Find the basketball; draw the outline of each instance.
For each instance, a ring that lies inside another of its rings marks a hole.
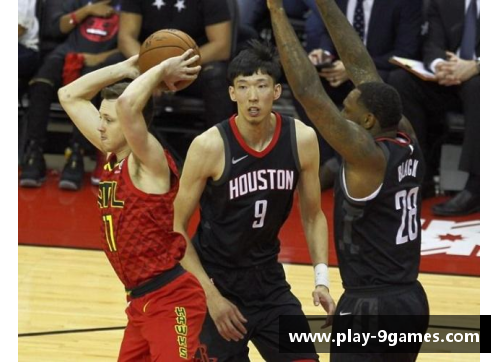
[[[176,29],[164,29],[156,32],[151,35],[145,40],[141,46],[139,55],[138,64],[141,74],[165,60],[175,56],[179,56],[189,49],[194,49],[193,55],[200,55],[198,47],[196,43],[188,34]],[[177,90],[181,90],[189,86],[194,80],[185,80],[175,83]],[[201,57],[199,60],[191,65],[193,67],[197,66],[201,64]]]

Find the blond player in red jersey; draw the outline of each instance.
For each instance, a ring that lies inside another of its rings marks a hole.
[[[178,171],[170,155],[148,130],[147,124],[152,119],[153,111],[151,94],[163,80],[173,91],[177,81],[196,79],[201,67],[188,67],[198,59],[190,50],[181,56],[168,59],[139,76],[136,56],[118,64],[101,69],[87,75],[59,90],[59,98],[62,105],[75,124],[91,143],[108,155],[99,187],[98,202],[102,217],[101,237],[104,250],[112,266],[125,287],[129,304],[126,310],[128,319],[118,361],[191,361],[198,346],[198,338],[206,312],[205,296],[203,290],[195,277],[181,267],[179,263],[185,252],[186,242],[183,236],[173,231],[173,202],[178,190]],[[100,90],[103,100],[98,111],[90,101]],[[127,78],[136,79],[131,83],[116,83]]]

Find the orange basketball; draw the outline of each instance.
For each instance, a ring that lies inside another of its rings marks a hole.
[[[139,69],[142,74],[154,66],[169,58],[181,55],[188,49],[194,49],[194,55],[200,55],[198,47],[196,43],[188,34],[176,29],[164,29],[156,32],[149,36],[143,43],[140,50],[138,62]],[[194,80],[186,80],[175,83],[177,90],[182,90],[191,84]],[[197,62],[191,65],[193,67],[201,64],[201,57]]]

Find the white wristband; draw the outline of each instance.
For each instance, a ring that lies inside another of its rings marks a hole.
[[[315,274],[315,285],[316,287],[320,285],[322,285],[329,289],[329,287],[328,266],[323,263],[319,263],[321,264],[317,264],[314,268]]]

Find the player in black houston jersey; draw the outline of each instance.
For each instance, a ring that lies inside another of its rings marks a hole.
[[[429,312],[426,294],[417,279],[420,260],[421,228],[420,221],[421,199],[421,187],[424,171],[422,153],[409,123],[402,115],[401,101],[396,90],[382,82],[371,59],[358,36],[333,0],[316,0],[319,10],[349,75],[356,87],[344,101],[344,109],[341,113],[324,91],[315,68],[308,59],[286,17],[281,0],[268,0],[274,33],[284,70],[293,92],[325,139],[343,158],[335,191],[335,245],[345,292],[338,303],[333,322],[334,328],[353,316],[373,315],[378,322],[384,320],[380,315],[399,315],[398,319],[409,322],[405,327],[408,332],[426,332]],[[398,354],[384,353],[366,355],[338,353],[332,348],[331,359],[337,361],[415,361],[420,345],[409,353]],[[404,317],[418,315],[423,317]],[[384,349],[377,352],[388,352]]]
[[[187,236],[187,225],[199,201],[201,218],[196,234],[188,246],[182,265],[197,276],[206,292],[209,314],[205,322],[200,340],[207,345],[208,356],[221,361],[248,361],[248,341],[251,340],[266,361],[317,361],[318,357],[315,353],[278,353],[278,315],[303,315],[299,301],[291,292],[281,264],[277,261],[280,245],[278,234],[291,209],[295,188],[299,193],[303,224],[309,249],[317,277],[313,296],[314,304],[321,305],[331,315],[335,305],[329,294],[327,272],[328,248],[326,219],[321,209],[318,173],[319,157],[317,138],[313,130],[297,120],[272,112],[273,102],[281,96],[281,85],[277,83],[281,70],[276,50],[255,40],[231,62],[228,73],[230,98],[238,104],[238,114],[210,129],[195,139],[189,149],[180,183],[180,188],[175,203],[174,229]]]

